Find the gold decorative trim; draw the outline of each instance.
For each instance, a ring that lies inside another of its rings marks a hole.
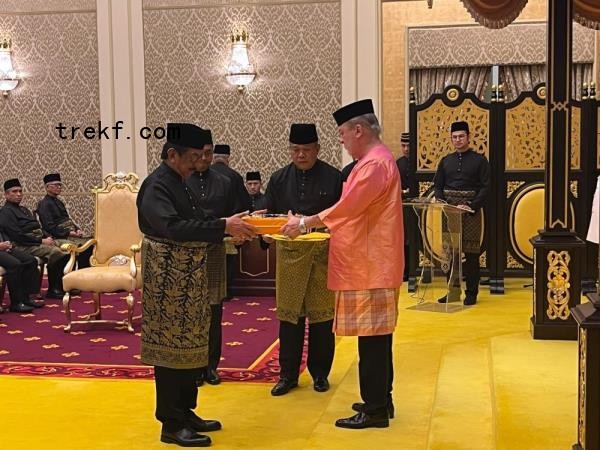
[[[486,268],[487,266],[487,255],[485,251],[480,255],[479,260],[479,264],[481,268]]]
[[[506,193],[506,198],[508,198],[517,190],[526,183],[524,182],[526,181],[509,181],[507,182]]]
[[[586,365],[587,343],[587,330],[580,327],[579,332],[579,405],[578,428],[578,441],[582,449],[585,444],[586,426],[586,393],[587,371]]]
[[[546,86],[545,85],[538,87],[538,89],[536,90],[536,94],[540,99],[545,100],[546,98]]]
[[[433,186],[433,182],[425,181],[421,182],[419,182],[419,192],[420,196],[424,196],[425,193]]]
[[[459,96],[459,92],[458,89],[454,88],[452,88],[447,91],[447,96],[448,100],[452,101],[456,101],[457,100]]]
[[[506,260],[506,267],[510,269],[523,269],[525,268],[523,264],[522,264],[517,260],[508,252],[507,251]]]
[[[570,295],[570,274],[569,265],[571,257],[568,251],[556,251],[552,250],[548,253],[547,258],[549,265],[547,271],[547,298],[548,304],[547,315],[549,319],[554,320],[558,319],[567,320],[570,315],[569,305]]]
[[[570,156],[571,160],[570,163],[572,169],[580,169],[580,162],[581,132],[581,108],[574,106],[571,109],[571,143]]]
[[[570,183],[570,190],[574,197],[577,198],[578,198],[578,181],[576,180],[572,180]]]
[[[432,263],[430,259],[426,257],[422,251],[419,251],[419,267],[431,267],[432,265]]]

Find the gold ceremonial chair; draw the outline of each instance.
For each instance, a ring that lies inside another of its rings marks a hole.
[[[64,332],[70,332],[73,324],[92,323],[112,323],[120,325],[126,325],[129,332],[134,332],[132,324],[134,303],[133,293],[141,284],[140,253],[141,233],[138,226],[136,201],[138,190],[138,177],[133,173],[108,174],[104,179],[102,188],[93,188],[95,200],[95,236],[80,247],[72,244],[62,244],[61,249],[70,252],[70,259],[65,268],[63,280],[63,287],[66,293],[62,300],[67,321]],[[103,320],[101,314],[101,294],[113,292],[126,291],[127,318],[123,320]],[[81,320],[72,320],[70,307],[71,297],[69,292],[74,289],[92,293],[95,310]],[[77,255],[93,245],[95,246],[90,262],[91,267],[73,271]]]

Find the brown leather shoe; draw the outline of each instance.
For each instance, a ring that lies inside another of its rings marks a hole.
[[[188,428],[184,428],[175,432],[162,431],[161,434],[160,441],[166,443],[172,443],[184,447],[207,447],[211,445],[211,439],[207,436],[198,434]]]

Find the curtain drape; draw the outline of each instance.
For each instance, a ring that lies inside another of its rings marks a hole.
[[[597,0],[574,0],[574,11],[573,9],[574,20],[584,26],[598,30],[600,30],[600,2]]]
[[[489,28],[503,28],[515,20],[519,15],[526,4],[528,0],[462,0],[465,7],[477,22]],[[587,27],[596,29],[600,29],[600,2],[597,0],[574,0],[573,12],[574,20]]]
[[[415,88],[416,100],[418,104],[425,102],[432,95],[436,93],[441,93],[448,85],[458,85],[466,92],[475,94],[477,98],[482,99],[485,93],[489,80],[491,68],[489,66],[483,67],[474,66],[472,67],[447,67],[433,68],[411,69],[409,73],[409,84]]]
[[[489,28],[502,28],[513,22],[519,15],[529,0],[461,0],[470,14],[478,23]]]
[[[515,100],[521,92],[530,91],[538,84],[546,81],[546,66],[542,64],[534,65],[521,65],[499,66],[499,73],[500,81],[504,84],[505,90],[505,98],[507,102]],[[572,98],[580,100],[583,84],[593,79],[593,64],[589,63],[572,64]]]

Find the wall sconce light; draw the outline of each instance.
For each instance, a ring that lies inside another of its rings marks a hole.
[[[226,80],[232,85],[237,86],[238,92],[243,92],[246,86],[254,80],[256,73],[252,65],[249,61],[247,48],[248,34],[245,30],[242,30],[231,34],[231,54],[226,76]]]
[[[9,92],[16,88],[20,80],[13,68],[11,57],[12,50],[11,49],[11,40],[5,38],[0,41],[0,90],[3,96],[7,96]]]

